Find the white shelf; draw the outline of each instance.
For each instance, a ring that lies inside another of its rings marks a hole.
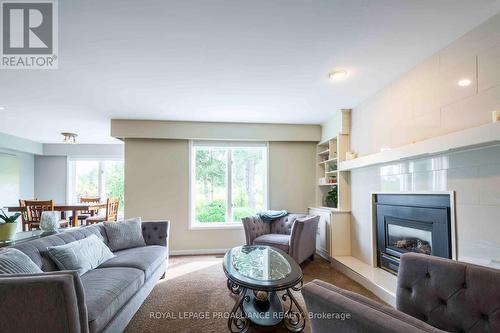
[[[492,123],[472,128],[452,133],[442,136],[425,140],[411,144],[382,152],[359,157],[355,159],[339,163],[339,171],[345,171],[385,163],[401,160],[418,158],[447,152],[463,150],[500,144],[500,122],[496,123]]]
[[[331,171],[327,171],[326,170],[325,175],[335,174],[339,171],[337,170],[333,170]]]
[[[322,155],[329,154],[329,149],[326,150],[321,152],[318,152],[318,155]]]
[[[348,210],[341,210],[338,208],[323,206],[319,206],[311,207],[313,206],[307,208],[310,209],[321,209],[336,213],[350,213],[350,211]]]
[[[336,162],[337,160],[337,158],[331,158],[333,159],[329,159],[325,161],[323,161],[318,163],[319,165],[324,164],[330,163],[332,162]]]
[[[318,186],[330,186],[337,185],[337,183],[331,183],[327,184],[318,184]]]

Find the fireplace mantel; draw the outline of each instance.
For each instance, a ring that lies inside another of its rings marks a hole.
[[[380,164],[403,160],[419,158],[448,152],[464,150],[497,145],[500,145],[500,122],[496,122],[476,127],[421,141],[411,144],[377,153],[359,157],[355,159],[342,162],[339,163],[339,171],[345,171]]]

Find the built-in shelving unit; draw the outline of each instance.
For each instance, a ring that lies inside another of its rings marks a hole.
[[[350,171],[339,171],[338,166],[344,161],[346,154],[350,146],[349,137],[350,123],[350,110],[342,110],[342,115],[339,133],[335,136],[318,143],[316,151],[316,172],[317,180],[315,204],[313,207],[309,207],[309,214],[319,216],[318,230],[316,244],[316,253],[329,261],[333,256],[344,255],[350,255]],[[337,205],[334,207],[327,207],[325,198],[335,186],[337,190]]]
[[[326,207],[325,198],[333,186],[337,186],[337,193],[338,201],[336,207],[327,207],[334,209],[348,211],[350,207],[349,187],[348,182],[349,174],[338,170],[339,162],[343,161],[349,148],[349,134],[340,134],[322,142],[317,145],[317,182],[318,188],[316,198],[316,207]]]

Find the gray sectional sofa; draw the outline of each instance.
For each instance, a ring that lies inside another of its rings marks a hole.
[[[9,275],[0,277],[0,312],[3,318],[0,322],[0,332],[34,332],[43,333],[66,332],[73,333],[122,332],[160,278],[164,277],[167,268],[169,225],[169,221],[144,221],[141,226],[146,246],[131,248],[114,252],[115,256],[98,267],[80,276],[74,271],[59,271],[56,265],[44,252],[48,247],[65,244],[82,239],[94,234],[101,238],[107,244],[108,240],[103,225],[99,224],[72,230],[26,242],[13,246],[27,255],[40,267],[43,273],[26,275]]]

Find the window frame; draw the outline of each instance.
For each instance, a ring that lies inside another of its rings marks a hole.
[[[103,169],[103,162],[112,161],[116,161],[123,162],[124,171],[125,173],[125,162],[123,156],[110,156],[106,157],[100,156],[96,157],[86,156],[82,157],[72,156],[67,158],[67,170],[66,193],[66,202],[69,204],[75,203],[79,203],[75,198],[74,192],[76,184],[76,162],[81,161],[93,161],[98,162],[98,185],[99,197],[104,198],[103,193],[103,182],[104,178]]]
[[[243,225],[241,221],[223,222],[197,223],[195,219],[196,214],[195,211],[196,207],[194,198],[195,194],[196,177],[195,172],[195,147],[204,147],[202,146],[217,148],[248,148],[255,147],[264,148],[264,163],[265,167],[264,188],[264,210],[268,209],[269,205],[269,146],[268,142],[256,141],[231,141],[205,140],[201,141],[195,140],[189,140],[189,189],[188,193],[189,207],[188,217],[189,223],[189,230],[225,229],[243,229]],[[227,178],[227,202],[232,203],[232,168],[229,163],[230,159],[230,154],[226,154],[228,159],[226,176]],[[232,204],[226,209],[226,215],[232,216]]]

